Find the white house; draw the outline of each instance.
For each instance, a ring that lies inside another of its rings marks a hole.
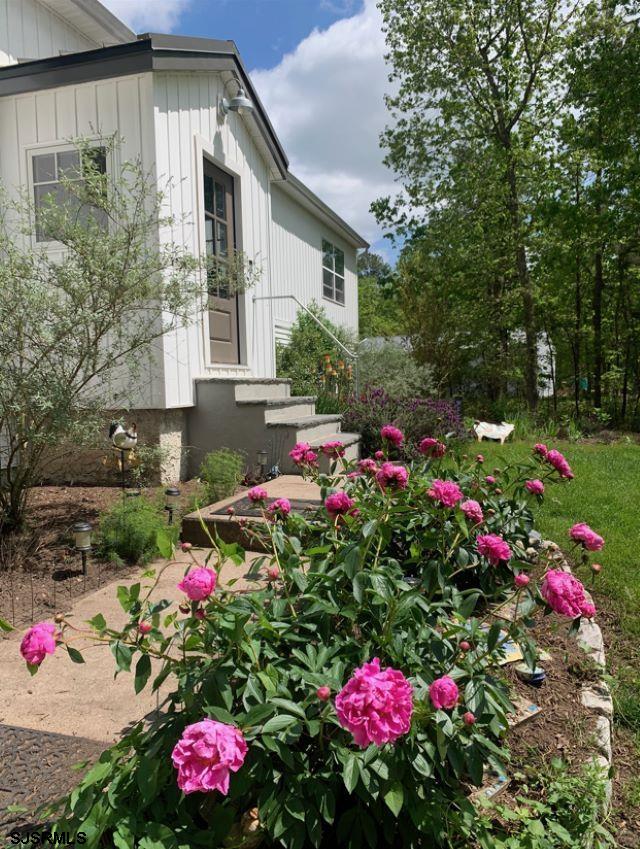
[[[241,295],[212,294],[199,322],[164,337],[149,367],[149,378],[130,398],[142,437],[157,441],[171,451],[168,477],[181,475],[195,468],[203,451],[222,445],[246,449],[250,461],[255,450],[266,449],[270,462],[286,463],[287,450],[298,438],[317,443],[340,431],[339,418],[316,416],[312,399],[290,399],[288,383],[275,380],[275,340],[284,340],[299,308],[292,296],[305,305],[316,300],[334,323],[358,329],[356,253],[368,243],[289,171],[287,158],[233,42],[153,34],[137,36],[96,0],[0,0],[0,179],[9,190],[28,189],[35,201],[55,184],[58,165],[75,136],[101,137],[117,133],[124,140],[118,155],[123,161],[139,155],[145,170],[153,172],[161,189],[171,180],[169,203],[179,225],[159,238],[177,242],[199,255],[232,245],[259,264],[262,271],[257,287]],[[248,108],[224,110],[223,99],[237,107],[241,87],[246,94]],[[184,462],[184,446],[192,446],[188,470]],[[346,435],[343,440],[357,448],[356,436]],[[111,160],[105,167],[116,170],[119,163]]]

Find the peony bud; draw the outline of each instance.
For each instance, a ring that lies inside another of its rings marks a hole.
[[[478,454],[475,459],[476,461],[476,463],[480,464],[484,463],[484,457],[482,454]]]
[[[201,608],[199,608],[195,611],[194,615],[197,620],[203,620],[206,618],[206,614],[204,610]]]
[[[267,568],[267,576],[269,581],[273,581],[277,580],[280,574],[280,570],[279,570],[278,566],[273,565]]]
[[[591,566],[592,571],[597,574],[601,572],[603,566],[599,563],[593,563]]]
[[[467,641],[465,640],[460,642],[459,647],[461,651],[466,652],[470,651],[471,649],[471,644]]]
[[[144,621],[139,621],[137,629],[140,634],[145,635],[149,633],[152,629],[152,624],[148,622]]]
[[[235,515],[235,509],[233,506],[229,506],[226,511],[229,516],[231,516]]]
[[[519,588],[524,588],[530,583],[530,579],[528,575],[524,573],[520,573],[515,576],[515,581],[514,579],[515,585]]]
[[[184,552],[190,551],[193,547],[191,543],[187,542],[182,542],[181,545],[181,550]]]
[[[331,695],[331,691],[329,687],[324,685],[317,689],[316,694],[318,698],[322,701],[328,701]]]
[[[476,721],[476,717],[471,711],[467,711],[463,716],[463,720],[466,725],[470,726],[474,725]]]

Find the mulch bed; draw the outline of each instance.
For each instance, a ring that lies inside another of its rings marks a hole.
[[[52,616],[55,612],[68,610],[77,600],[115,578],[126,578],[136,567],[128,567],[98,559],[95,552],[89,555],[88,575],[83,577],[80,556],[73,548],[72,525],[78,521],[88,521],[96,531],[100,515],[123,496],[119,487],[43,486],[31,490],[25,531],[0,538],[0,617],[17,627]],[[191,481],[180,485],[182,503],[187,508],[198,488],[198,481]],[[146,489],[143,494],[150,499],[162,500],[164,487]]]

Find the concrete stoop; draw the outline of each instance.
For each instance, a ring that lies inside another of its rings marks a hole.
[[[307,442],[315,449],[327,441],[339,440],[344,443],[348,460],[358,459],[360,448],[360,434],[342,433],[341,415],[316,414],[314,396],[291,396],[290,389],[291,381],[286,379],[232,378],[208,378],[196,380],[196,404],[187,414],[187,443],[189,447],[188,471],[190,476],[196,475],[205,454],[218,448],[225,447],[244,452],[248,468],[256,467],[258,451],[266,451],[268,460],[267,467],[278,466],[282,474],[299,474],[298,470],[287,455],[297,442]]]

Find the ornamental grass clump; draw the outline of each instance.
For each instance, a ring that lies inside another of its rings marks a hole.
[[[177,601],[157,599],[155,590],[163,573],[173,565],[170,539],[159,535],[167,565],[145,573],[142,583],[117,590],[128,623],[113,629],[100,614],[88,623],[94,641],[110,646],[118,672],[132,673],[136,693],[148,686],[166,695],[155,718],[137,725],[102,756],[69,797],[50,813],[59,831],[86,831],[88,847],[252,847],[384,846],[403,848],[468,846],[483,837],[482,824],[468,795],[489,768],[504,769],[510,698],[499,672],[507,641],[517,640],[532,667],[538,655],[525,621],[496,623],[489,607],[514,600],[527,617],[537,605],[574,617],[594,615],[579,580],[569,586],[548,572],[541,591],[529,577],[525,548],[533,521],[525,481],[532,478],[532,466],[498,472],[500,487],[485,482],[478,462],[455,463],[448,452],[432,452],[405,466],[387,458],[398,445],[386,438],[378,458],[350,465],[334,443],[323,452],[332,458],[330,474],[320,473],[298,446],[293,453],[321,487],[322,503],[314,514],[297,515],[282,499],[270,505],[267,493],[257,487],[249,495],[263,513],[267,554],[251,562],[252,591],[236,593],[218,579],[223,565],[245,561],[241,547],[212,538],[208,553],[183,545],[190,561],[176,588]],[[88,635],[73,621],[58,616],[54,629],[44,627],[23,642],[23,653],[33,673],[52,651],[67,650],[76,663],[83,660],[74,643]],[[550,465],[544,481],[567,477]]]

